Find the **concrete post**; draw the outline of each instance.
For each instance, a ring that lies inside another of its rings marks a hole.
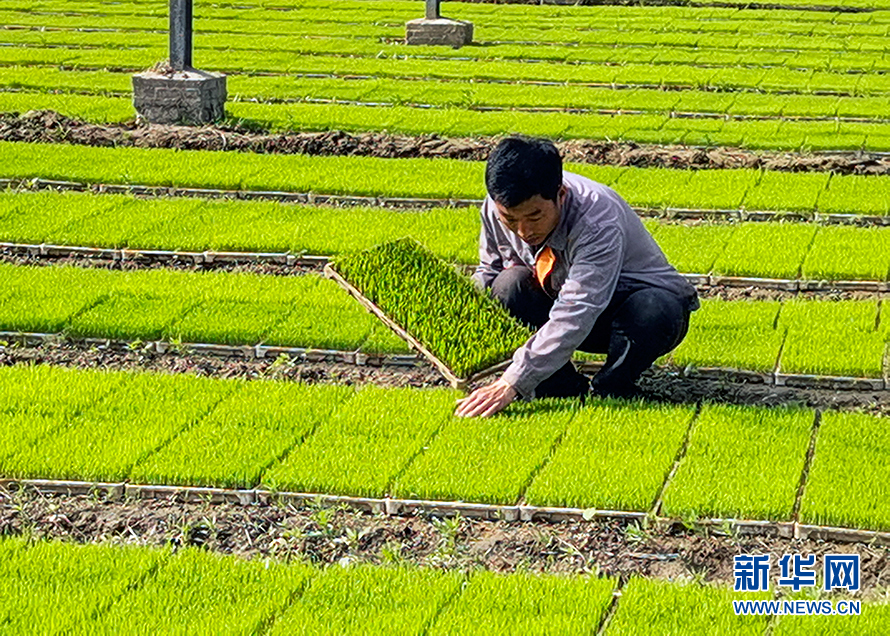
[[[170,28],[169,37],[169,55],[170,63],[174,71],[182,71],[192,68],[193,34],[193,0],[170,0],[169,7],[170,14],[169,19]]]
[[[133,76],[134,106],[141,119],[150,123],[169,124],[205,124],[225,117],[226,77],[222,74],[199,71],[193,67],[193,0],[170,0],[169,5],[169,64],[160,64],[151,70]]]
[[[444,18],[440,14],[440,0],[425,0],[425,18],[409,21],[406,25],[406,43],[410,45],[447,45],[455,48],[472,43],[473,37],[473,25],[469,22]]]

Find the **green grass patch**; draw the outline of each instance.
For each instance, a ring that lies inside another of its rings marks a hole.
[[[699,516],[785,520],[790,518],[811,434],[814,414],[809,410],[706,405],[693,425],[687,452],[664,495],[662,510],[665,514],[678,517]]]
[[[534,480],[528,490],[527,499],[532,505],[552,505],[587,508],[646,511],[650,509],[671,468],[689,425],[693,412],[691,408],[652,404],[616,402],[584,407],[572,421],[565,436],[552,459]]]

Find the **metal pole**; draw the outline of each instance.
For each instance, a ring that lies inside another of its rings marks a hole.
[[[431,20],[440,18],[440,0],[426,0],[426,19]]]
[[[193,0],[170,0],[170,29],[169,40],[170,64],[175,71],[181,71],[192,68],[193,12]]]

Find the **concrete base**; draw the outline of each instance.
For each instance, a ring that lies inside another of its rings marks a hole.
[[[225,75],[189,69],[181,72],[167,72],[147,71],[133,76],[134,105],[139,117],[151,123],[166,124],[206,124],[224,117],[227,95]]]
[[[418,19],[407,22],[406,27],[407,32],[406,39],[408,45],[447,45],[455,47],[471,44],[473,40],[473,23],[464,21],[439,18],[437,19]]]

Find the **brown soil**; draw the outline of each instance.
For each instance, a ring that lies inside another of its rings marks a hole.
[[[22,141],[112,147],[168,148],[250,152],[266,154],[294,154],[380,157],[385,158],[447,158],[478,161],[484,161],[499,138],[446,138],[436,135],[402,136],[379,132],[355,134],[339,131],[269,134],[234,124],[198,127],[143,125],[132,123],[97,125],[66,117],[52,111],[30,111],[21,115],[14,113],[0,114],[0,141]],[[681,146],[656,146],[627,143],[572,140],[557,143],[565,161],[600,165],[710,169],[735,168],[759,168],[781,171],[807,172],[829,171],[841,174],[890,174],[890,157],[860,153],[814,154],[764,152],[722,148],[704,149]]]
[[[625,579],[632,575],[666,579],[698,579],[725,585],[733,585],[733,555],[748,553],[769,553],[776,558],[785,553],[860,553],[862,595],[873,596],[890,583],[890,550],[862,545],[781,539],[726,536],[707,529],[689,529],[679,526],[646,528],[618,521],[546,523],[506,523],[457,518],[451,521],[424,516],[392,517],[350,511],[341,507],[303,506],[272,504],[190,504],[167,500],[107,501],[91,496],[47,496],[29,492],[10,493],[0,490],[0,535],[28,534],[41,538],[56,538],[80,543],[109,542],[143,545],[201,546],[211,550],[252,558],[305,559],[320,565],[347,561],[377,563],[408,562],[431,567],[462,570],[485,569],[501,572],[528,571],[558,573],[588,573]]]

